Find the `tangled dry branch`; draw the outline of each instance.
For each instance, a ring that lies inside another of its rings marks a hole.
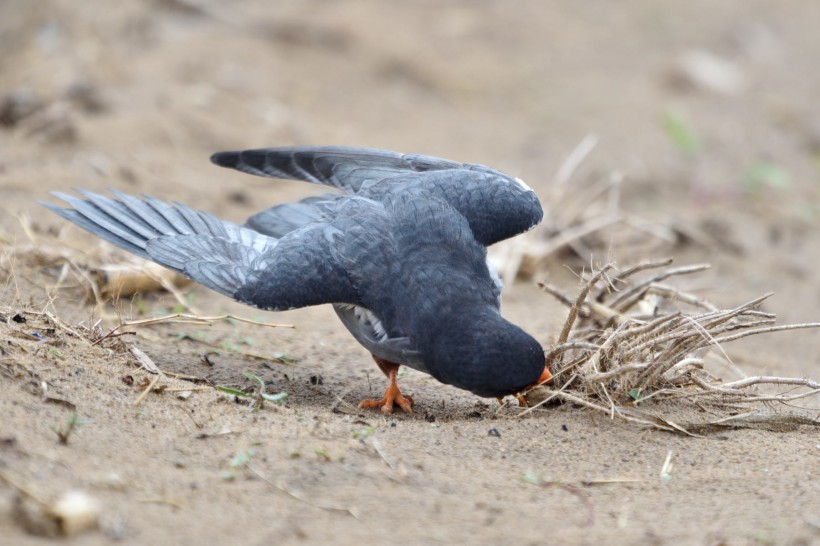
[[[554,376],[552,385],[529,392],[530,411],[552,400],[561,400],[593,408],[625,419],[681,432],[721,425],[739,426],[740,422],[775,423],[779,414],[761,413],[753,404],[764,402],[787,402],[820,394],[820,383],[809,379],[765,376],[744,377],[723,349],[724,344],[747,336],[803,328],[819,328],[820,322],[775,326],[775,315],[760,310],[761,304],[771,295],[765,295],[732,309],[723,310],[696,295],[680,291],[663,282],[670,278],[697,273],[707,269],[708,265],[671,267],[671,260],[642,263],[620,271],[614,264],[608,264],[584,276],[586,280],[578,296],[573,298],[545,282],[539,285],[571,309],[557,342],[547,354],[547,362]],[[702,409],[708,407],[712,416],[708,421],[681,424],[651,411],[643,411],[651,399],[655,402],[673,400],[682,401]],[[707,368],[710,360],[720,360],[743,378],[725,383]],[[820,425],[820,420],[782,414],[783,423],[803,423]],[[782,388],[778,393],[762,392],[757,386],[774,385]]]

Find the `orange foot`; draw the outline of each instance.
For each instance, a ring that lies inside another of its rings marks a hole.
[[[374,355],[373,357],[377,364],[389,379],[390,383],[385,392],[384,397],[380,400],[363,400],[358,407],[362,409],[373,409],[380,408],[381,412],[391,415],[396,404],[406,413],[412,413],[412,406],[414,402],[411,396],[403,396],[397,384],[397,374],[400,365],[382,359]]]

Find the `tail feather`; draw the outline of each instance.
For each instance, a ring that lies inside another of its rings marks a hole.
[[[163,215],[158,212],[146,202],[134,196],[115,190],[111,190],[112,194],[127,208],[140,223],[145,225],[148,230],[145,236],[149,238],[153,232],[168,235],[175,233],[173,226],[167,221]]]
[[[145,248],[145,242],[146,238],[130,227],[130,222],[126,223],[123,219],[111,215],[105,210],[90,201],[79,199],[70,195],[54,191],[53,195],[60,198],[73,207],[81,215],[86,219],[93,223],[95,229],[94,233],[101,232],[109,233],[120,239],[127,241],[131,245],[143,249]]]
[[[156,229],[165,228],[160,232],[165,235],[190,235],[195,233],[195,231],[180,212],[178,206],[174,206],[148,195],[142,195],[143,201],[159,215],[162,220],[160,224],[153,226]]]
[[[101,229],[99,225],[74,209],[59,207],[47,202],[38,201],[38,203],[67,220],[86,230],[123,249],[144,259],[151,259],[147,253],[143,244],[133,244],[129,240],[122,238],[107,230]],[[59,197],[58,192],[53,195]]]
[[[150,257],[153,261],[180,272],[213,290],[233,298],[236,291],[246,284],[254,271],[250,266],[259,260],[260,253],[253,249],[238,242],[228,241],[221,238],[213,238],[199,234],[170,237],[166,236],[150,240],[147,245]]]
[[[156,236],[156,231],[148,224],[135,212],[130,209],[123,203],[105,197],[83,189],[77,189],[78,192],[94,205],[100,209],[117,222],[126,226],[138,236],[144,239],[150,238]]]
[[[58,192],[52,193],[74,208],[61,208],[48,203],[41,204],[84,229],[130,252],[186,275],[216,291],[231,296],[249,279],[249,270],[258,262],[261,255],[276,246],[276,239],[263,235],[177,203],[168,204],[149,196],[140,199],[118,192],[113,192],[119,199],[113,199],[85,190],[77,190],[85,199]]]

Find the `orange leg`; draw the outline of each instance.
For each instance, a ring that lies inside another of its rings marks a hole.
[[[382,371],[389,378],[390,382],[382,400],[364,400],[359,404],[359,408],[366,409],[372,409],[379,408],[384,413],[389,414],[393,413],[394,405],[398,405],[405,413],[412,413],[413,399],[409,396],[404,396],[400,391],[397,384],[397,375],[400,365],[380,358],[373,355],[374,360]]]

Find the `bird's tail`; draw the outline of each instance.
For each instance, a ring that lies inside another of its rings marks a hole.
[[[149,196],[139,198],[112,190],[116,200],[85,190],[77,190],[85,199],[58,192],[51,193],[69,204],[71,208],[62,208],[46,202],[39,203],[82,228],[125,250],[181,273],[225,295],[232,296],[247,280],[248,267],[264,253],[276,246],[277,240],[232,223],[220,220],[207,213],[195,210],[177,203],[169,204]]]

